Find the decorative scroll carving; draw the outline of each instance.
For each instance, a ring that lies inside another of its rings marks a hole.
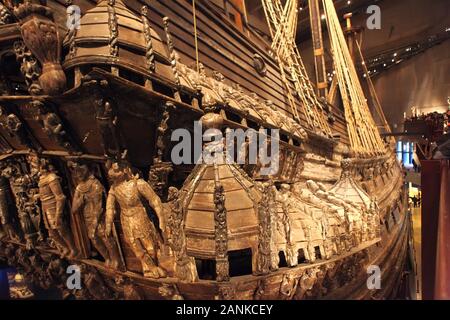
[[[300,277],[296,291],[293,297],[293,299],[298,300],[303,300],[310,291],[311,291],[315,284],[317,280],[317,278],[316,274],[318,270],[317,268],[312,268],[310,269],[306,269],[303,275]]]
[[[166,147],[166,144],[164,140],[165,139],[165,135],[168,129],[168,122],[170,118],[170,114],[169,110],[174,108],[174,104],[171,102],[166,102],[160,124],[157,129],[157,144],[156,142],[157,150],[157,156],[154,160],[155,164],[156,163],[162,162],[164,151]]]
[[[105,232],[105,214],[103,204],[106,199],[105,189],[99,180],[90,172],[88,166],[72,162],[69,165],[72,169],[78,182],[73,198],[71,207],[73,214],[80,214],[86,228],[88,237],[95,248],[105,260],[107,266],[117,269],[121,263],[117,240],[114,236],[106,237]],[[117,237],[116,233],[113,234]]]
[[[59,251],[63,257],[76,258],[78,253],[73,240],[72,234],[68,225],[69,221],[66,220],[65,208],[66,202],[66,197],[63,192],[60,179],[47,159],[37,159],[39,162],[39,169],[40,173],[39,182],[39,195],[41,202],[44,222],[50,237],[55,243]]]
[[[40,84],[39,79],[41,75],[41,68],[38,63],[36,59],[29,49],[28,49],[23,41],[19,40],[19,41],[14,42],[14,49],[16,56],[17,60],[20,64],[20,69],[25,78],[25,80],[28,90],[31,95],[38,95],[42,93],[42,89]]]
[[[165,223],[162,204],[159,197],[155,193],[148,183],[141,179],[137,179],[133,176],[129,167],[124,164],[114,163],[108,173],[109,177],[113,183],[108,194],[106,218],[106,235],[110,237],[112,230],[112,225],[116,210],[116,202],[120,208],[120,217],[125,240],[129,243],[134,253],[141,263],[145,277],[154,278],[166,277],[166,271],[158,266],[158,260],[161,256],[161,250],[162,240],[152,221],[149,218],[140,197],[142,197],[146,199],[158,217],[161,230],[165,230]]]
[[[152,35],[152,30],[147,16],[148,12],[148,7],[144,5],[141,10],[141,16],[143,24],[143,29],[145,41],[146,49],[146,59],[147,65],[150,71],[154,72],[156,67],[155,64],[155,58],[153,46]]]
[[[1,2],[0,5],[0,25],[4,25],[12,23],[14,22],[13,16],[9,9],[4,5]]]
[[[116,57],[118,56],[118,38],[119,34],[118,33],[118,23],[115,8],[115,0],[108,0],[108,23],[110,34],[109,45],[110,51],[110,55]]]
[[[218,298],[218,300],[235,300],[236,298],[236,288],[234,285],[230,284],[226,285],[220,285],[219,288],[219,294],[217,298],[216,299]]]
[[[16,16],[19,20],[23,40],[25,44],[37,58],[42,66],[42,73],[39,79],[40,85],[45,93],[49,95],[57,95],[63,92],[66,87],[66,78],[60,63],[61,46],[60,42],[58,29],[54,21],[53,14],[48,7],[28,2],[28,1],[19,5],[14,11]]]
[[[203,64],[199,63],[199,72],[194,71],[193,69],[189,68],[177,61],[176,66],[176,70],[179,75],[181,83],[195,90],[201,91],[204,95],[203,100],[203,105],[226,105],[240,113],[246,116],[251,115],[260,119],[261,123],[269,123],[272,125],[276,125],[302,140],[306,140],[308,135],[299,122],[290,117],[279,112],[278,107],[271,101],[262,101],[255,93],[248,95],[244,93],[240,86],[236,84],[232,86],[225,84],[223,75],[214,71],[212,77],[207,76]]]
[[[30,148],[33,148],[33,145],[30,140],[26,132],[23,124],[21,120],[13,113],[8,114],[7,109],[0,105],[0,124],[9,134],[11,136],[17,137],[21,144]]]
[[[171,284],[163,283],[161,287],[158,288],[158,291],[160,295],[168,300],[184,300],[183,296],[180,293],[178,289],[176,284]]]
[[[66,149],[70,152],[76,152],[77,148],[71,143],[69,135],[65,129],[63,124],[61,118],[47,106],[39,100],[34,100],[30,103],[30,107],[35,109],[39,115],[39,119],[42,125],[43,131],[61,147]]]
[[[294,275],[290,273],[283,274],[283,278],[280,287],[280,299],[283,300],[291,300],[293,295],[295,294],[298,283],[299,282]]]
[[[168,178],[169,174],[173,171],[173,167],[172,163],[168,162],[158,162],[151,166],[149,173],[149,183],[156,193],[157,193],[159,197],[164,199],[166,197],[166,193],[168,182]]]
[[[217,183],[216,180],[216,185],[214,191],[214,198],[215,210],[214,214],[215,228],[215,237],[216,259],[216,279],[218,282],[229,281],[229,273],[228,250],[228,240],[227,215],[227,211],[225,207],[225,198],[223,185]],[[217,168],[215,168],[216,174],[217,176]]]
[[[171,64],[176,84],[179,86],[181,84],[179,72],[177,66],[177,56],[172,38],[169,27],[170,21],[169,17],[164,17],[163,20],[164,28],[166,35],[166,40],[169,51]]]

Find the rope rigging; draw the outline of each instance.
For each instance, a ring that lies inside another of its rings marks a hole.
[[[323,5],[327,22],[330,41],[333,55],[337,81],[341,92],[347,124],[348,132],[352,149],[358,154],[362,156],[369,156],[384,153],[385,147],[374,120],[370,112],[369,107],[359,80],[354,63],[345,38],[332,0],[323,0]]]
[[[325,116],[324,112],[309,78],[301,56],[295,42],[298,21],[298,0],[286,0],[283,6],[282,0],[262,0],[263,7],[268,24],[272,42],[271,48],[279,65],[283,82],[286,88],[288,100],[294,117],[300,122],[301,120],[296,103],[295,96],[299,97],[306,120],[310,128],[323,135],[331,137],[331,131]]]

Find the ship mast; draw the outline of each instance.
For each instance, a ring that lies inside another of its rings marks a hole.
[[[337,80],[340,90],[343,102],[349,137],[352,150],[360,157],[369,157],[384,154],[386,150],[383,142],[374,120],[372,116],[357,73],[352,53],[345,37],[332,0],[323,0],[324,10],[327,22],[331,47],[334,61]]]
[[[312,39],[314,54],[317,93],[319,97],[327,98],[328,94],[328,88],[326,74],[326,68],[324,56],[324,50],[322,33],[321,18],[319,4],[319,0],[309,0],[309,9]]]
[[[362,28],[353,26],[351,19],[353,15],[352,13],[348,13],[343,16],[346,21],[346,27],[344,31],[347,37],[347,40],[350,53],[355,64],[360,59],[365,76],[368,85],[369,93],[372,99],[375,111],[378,117],[381,122],[381,126],[385,131],[385,133],[391,133],[391,129],[388,123],[375,90],[375,88],[371,79],[369,70],[367,68],[362,52],[360,43],[363,40],[358,41],[358,35],[362,33]]]
[[[286,89],[287,98],[294,116],[296,120],[301,121],[297,108],[295,96],[299,98],[303,112],[310,129],[314,130],[318,134],[328,137],[332,136],[331,130],[327,121],[325,115],[315,91],[307,73],[301,56],[295,42],[295,38],[297,29],[298,9],[298,0],[288,0],[284,3],[280,0],[262,0],[263,7],[272,39],[272,44],[271,49],[279,65],[282,79]]]

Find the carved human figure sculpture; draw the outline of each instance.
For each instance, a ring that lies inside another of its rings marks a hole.
[[[132,175],[130,168],[126,165],[114,163],[111,167],[108,173],[112,183],[107,200],[106,225],[106,235],[110,237],[112,230],[112,225],[116,210],[116,203],[120,208],[120,218],[125,240],[130,244],[133,251],[136,256],[141,262],[143,271],[145,277],[154,278],[166,277],[166,271],[158,266],[158,260],[161,256],[161,248],[162,240],[155,226],[148,216],[145,207],[141,201],[141,197],[146,199],[156,214],[159,220],[159,225],[162,230],[165,230],[165,222],[163,216],[163,207],[160,199],[146,181],[137,178]]]
[[[71,232],[66,224],[64,220],[64,214],[66,201],[66,197],[63,192],[61,185],[59,176],[51,170],[48,160],[44,159],[40,159],[39,197],[40,197],[44,221],[50,237],[56,244],[62,256],[67,256],[70,258],[75,258],[78,254],[77,250],[75,246]]]
[[[81,214],[88,237],[95,248],[104,259],[107,265],[112,268],[117,269],[120,263],[120,257],[118,248],[115,239],[111,236],[107,237],[105,234],[105,214],[103,204],[106,197],[104,188],[100,181],[91,173],[87,165],[72,163],[70,165],[78,182],[73,198],[71,210],[73,214]]]
[[[41,217],[39,207],[38,209],[35,205],[38,200],[33,198],[33,185],[32,176],[26,173],[25,172],[21,164],[22,158],[18,160],[9,160],[4,168],[2,168],[2,176],[9,180],[10,186],[14,196],[18,217],[23,234],[26,241],[26,245],[28,249],[32,249],[35,245],[37,240],[41,239],[42,235],[40,232],[40,219]]]

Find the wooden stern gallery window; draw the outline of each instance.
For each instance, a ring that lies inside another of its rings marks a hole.
[[[247,275],[252,275],[252,252],[250,248],[246,249],[238,250],[228,252],[229,266],[229,271],[230,277],[240,276]]]
[[[196,266],[199,279],[204,280],[215,280],[216,276],[216,261],[212,259],[203,259],[195,258]]]

